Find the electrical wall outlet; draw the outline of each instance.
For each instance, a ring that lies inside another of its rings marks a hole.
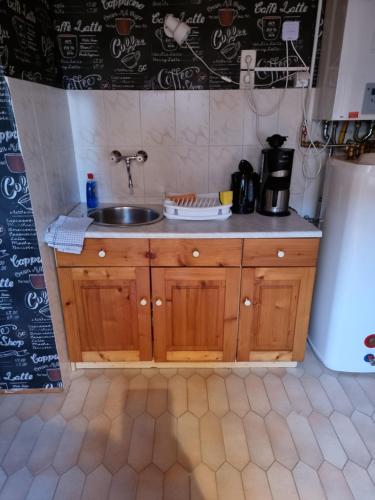
[[[242,70],[246,70],[249,68],[248,67],[246,59],[249,55],[251,57],[250,64],[250,69],[254,70],[256,63],[256,50],[242,50],[241,53],[241,58],[240,69]]]
[[[249,72],[245,71],[240,71],[240,89],[245,90],[249,90],[252,85],[253,87],[254,81],[254,71]]]
[[[309,73],[307,72],[297,72],[294,77],[294,84],[295,88],[304,88],[308,87],[309,83]]]
[[[282,40],[285,41],[294,41],[298,40],[299,36],[299,31],[300,25],[299,21],[284,21],[282,27]]]

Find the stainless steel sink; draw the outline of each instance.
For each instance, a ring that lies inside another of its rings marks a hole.
[[[96,224],[110,226],[132,226],[152,224],[158,222],[163,218],[163,214],[152,208],[146,207],[134,206],[128,205],[130,206],[121,206],[107,207],[95,209],[88,212],[88,215],[93,218]]]

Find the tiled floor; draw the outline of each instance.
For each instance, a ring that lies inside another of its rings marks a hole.
[[[163,500],[291,500],[296,499],[375,500],[375,375],[350,375],[327,371],[309,351],[304,363],[293,369],[186,369],[116,370],[76,372],[68,394],[2,396],[0,404],[0,500]]]

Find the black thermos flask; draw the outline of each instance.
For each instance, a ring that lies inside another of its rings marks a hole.
[[[231,179],[231,188],[233,192],[233,201],[232,212],[239,214],[248,214],[254,211],[256,199],[258,195],[259,183],[259,175],[253,171],[253,168],[249,162],[245,160],[241,160],[238,167],[239,171],[232,174]]]

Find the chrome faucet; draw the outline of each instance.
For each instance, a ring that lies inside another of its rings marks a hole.
[[[115,150],[111,152],[110,160],[117,163],[124,161],[127,170],[128,176],[128,186],[131,194],[134,194],[134,186],[131,171],[131,162],[136,161],[139,163],[143,163],[147,160],[148,156],[146,152],[141,150],[136,153],[137,154],[131,155],[122,155],[119,151]]]

